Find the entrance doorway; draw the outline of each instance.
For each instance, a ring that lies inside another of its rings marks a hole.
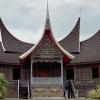
[[[67,80],[74,80],[74,69],[66,69],[66,76]]]
[[[99,67],[95,67],[97,68],[92,68],[92,78],[99,78]]]
[[[19,80],[20,78],[20,69],[18,68],[14,68],[13,71],[13,80]]]

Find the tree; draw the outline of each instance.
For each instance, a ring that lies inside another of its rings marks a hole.
[[[0,74],[0,99],[4,99],[6,97],[7,89],[7,85],[8,83],[5,79],[3,74],[1,72]]]

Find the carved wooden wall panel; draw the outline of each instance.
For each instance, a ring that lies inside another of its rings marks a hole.
[[[62,54],[60,50],[56,47],[54,43],[53,44],[47,36],[45,36],[45,37],[41,42],[39,45],[37,50],[35,54],[32,55],[32,59],[33,58],[36,60],[40,60],[38,59],[46,61],[48,62],[48,61],[53,59],[54,61],[54,59],[57,60],[60,58],[62,58],[63,55]]]

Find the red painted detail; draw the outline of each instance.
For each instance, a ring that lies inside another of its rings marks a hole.
[[[30,61],[30,55],[25,58],[26,59],[20,60],[20,63],[24,64],[22,65],[29,63]]]
[[[70,59],[66,56],[63,57],[63,62],[65,63],[70,61],[72,59]]]
[[[49,71],[43,70],[38,70],[36,74],[35,72],[35,77],[49,77]]]

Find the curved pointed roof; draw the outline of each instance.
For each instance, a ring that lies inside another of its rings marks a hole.
[[[43,33],[42,37],[39,42],[28,51],[22,55],[21,54],[20,59],[23,59],[30,55],[32,54],[30,53],[35,54],[33,53],[37,52],[37,47],[38,49],[39,45],[43,40],[43,39],[47,37],[55,46],[56,48],[60,50],[60,52],[64,54],[68,59],[68,61],[74,58],[74,56],[73,56],[62,48],[59,44],[55,39],[52,33],[50,22],[49,12],[48,7],[48,2],[47,4],[47,11],[46,22],[45,29]]]
[[[71,63],[81,63],[92,62],[96,62],[100,61],[100,31],[99,29],[97,33],[96,31],[96,34],[88,39],[84,41],[83,40],[80,44],[80,49],[81,47],[80,52],[79,54],[74,54],[75,58]]]
[[[1,37],[3,48],[5,52],[16,52],[23,53],[30,49],[33,45],[33,44],[26,43],[22,41],[19,40],[12,35],[7,29],[3,23],[0,17],[0,25],[1,33]]]
[[[7,63],[14,64],[20,64],[20,59],[19,58],[20,54],[18,53],[8,53],[4,52],[1,41],[0,43],[0,64],[7,64],[5,63],[9,64]]]
[[[75,26],[68,36],[67,36],[63,39],[60,41],[59,42],[62,47],[67,51],[71,53],[76,53],[80,52],[80,39],[79,41],[80,35],[80,17],[79,17],[77,22]]]

